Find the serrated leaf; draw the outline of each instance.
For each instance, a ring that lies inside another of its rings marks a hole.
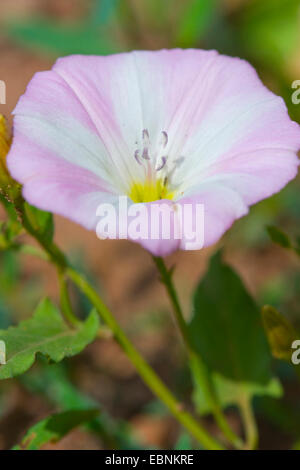
[[[268,384],[271,377],[270,367],[271,355],[263,327],[259,309],[247,291],[239,277],[232,268],[221,261],[221,254],[217,253],[212,259],[209,269],[205,276],[196,289],[194,297],[193,315],[189,325],[190,334],[195,348],[211,371],[217,372],[229,379],[240,382],[251,382],[263,384]]]
[[[56,414],[50,416],[31,427],[26,434],[21,443],[13,448],[13,450],[38,450],[47,443],[52,442],[57,442],[72,430],[77,427],[94,419],[100,411],[96,409],[90,410],[76,410],[72,410]]]
[[[50,242],[52,241],[54,233],[54,227],[53,216],[51,213],[43,211],[25,202],[24,207],[27,216],[32,226],[38,234],[42,236],[45,241]]]
[[[275,226],[268,226],[267,229],[269,235],[272,241],[277,244],[285,248],[291,248],[292,245],[290,240],[287,234],[286,234]]]
[[[275,358],[285,360],[289,362],[291,361],[292,351],[291,347],[293,342],[297,339],[297,334],[293,327],[288,320],[273,307],[267,305],[262,308],[262,315],[264,327],[268,338],[272,353]]]
[[[93,310],[87,320],[74,329],[70,328],[61,316],[57,308],[53,305],[49,299],[45,299],[39,305],[32,318],[21,322],[18,326],[10,328],[6,330],[0,330],[0,340],[4,341],[6,345],[6,364],[0,367],[0,379],[6,379],[14,377],[23,373],[32,366],[38,353],[44,355],[52,361],[58,362],[67,357],[74,356],[83,350],[96,337],[99,327],[99,322],[97,312]]]

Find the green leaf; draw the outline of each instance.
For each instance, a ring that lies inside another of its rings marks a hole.
[[[91,24],[98,25],[100,25],[106,23],[114,13],[118,6],[120,0],[96,0],[94,4],[94,8],[92,8],[90,19]]]
[[[43,211],[25,202],[24,206],[26,214],[32,226],[46,242],[50,242],[53,240],[54,230],[54,226],[53,217],[51,213]]]
[[[275,378],[271,378],[269,382],[265,385],[261,385],[253,382],[236,382],[226,378],[215,372],[212,376],[213,383],[217,396],[218,400],[222,408],[238,404],[242,396],[247,397],[249,401],[255,396],[262,396],[267,395],[276,398],[280,398],[283,393],[282,387],[279,381]],[[197,409],[200,414],[207,414],[211,412],[211,404],[207,399],[201,387],[197,387],[194,389],[193,400]]]
[[[252,0],[244,9],[238,25],[240,32],[241,41],[247,52],[257,60],[264,64],[264,67],[269,66],[283,71],[286,63],[290,58],[292,53],[296,53],[299,39],[299,25],[298,20],[299,0]]]
[[[226,406],[236,403],[242,395],[250,398],[254,395],[268,394],[277,397],[281,392],[280,384],[272,378],[271,369],[271,355],[263,327],[259,309],[247,291],[239,277],[232,268],[221,261],[221,254],[217,253],[212,259],[208,272],[198,286],[194,295],[193,310],[193,315],[189,324],[190,337],[196,351],[209,371],[219,401],[222,406]],[[204,395],[203,390],[199,390],[196,381],[194,397],[199,412],[209,412],[211,407]]]
[[[241,382],[256,382],[262,384],[267,384],[271,378],[270,367],[271,356],[263,327],[259,309],[247,291],[239,277],[232,268],[221,262],[221,254],[217,253],[212,259],[210,267],[206,275],[195,291],[193,315],[189,327],[192,340],[196,349],[208,367],[212,370],[230,379]]]
[[[16,237],[22,232],[23,228],[18,218],[18,216],[13,204],[7,201],[4,196],[0,194],[0,203],[4,206],[7,216],[7,220],[0,222],[0,249],[4,250],[10,247]]]
[[[297,334],[293,327],[287,319],[274,308],[267,305],[262,308],[262,314],[263,322],[265,329],[269,342],[273,356],[278,359],[285,360],[289,362],[291,361],[292,352],[291,346],[293,342],[297,339]]]
[[[81,324],[75,329],[70,328],[62,318],[57,308],[53,305],[49,299],[45,299],[39,305],[32,318],[21,322],[18,326],[10,328],[6,330],[0,330],[0,340],[5,341],[7,357],[5,365],[0,366],[0,379],[6,379],[14,377],[23,373],[29,369],[33,364],[38,353],[44,355],[52,361],[58,362],[67,357],[73,356],[79,353],[96,337],[99,326],[98,314],[94,310],[85,322]]]
[[[277,244],[285,248],[291,248],[292,246],[291,242],[287,234],[286,234],[275,226],[268,226],[267,229],[269,235],[272,241]]]
[[[176,443],[174,447],[174,450],[192,450],[193,448],[193,443],[190,434],[184,431],[182,431],[178,438]]]
[[[193,0],[187,3],[187,7],[183,13],[182,18],[178,26],[177,39],[178,44],[183,47],[194,46],[207,30],[212,23],[218,2],[215,0]]]
[[[17,40],[26,45],[57,56],[61,56],[75,54],[105,54],[115,52],[115,48],[108,42],[107,38],[100,29],[89,23],[85,24],[78,24],[63,25],[41,18],[37,18],[27,22],[22,22],[10,21],[5,24],[5,32]]]
[[[52,415],[41,421],[29,429],[21,443],[13,448],[13,450],[38,450],[45,444],[51,442],[57,442],[72,430],[77,427],[94,419],[98,415],[99,410],[95,409],[93,410],[72,410]]]
[[[48,367],[40,361],[39,368],[34,368],[28,373],[20,377],[21,384],[31,393],[39,394],[53,406],[63,411],[78,409],[94,409],[99,407],[99,403],[94,399],[87,395],[74,384],[70,381],[70,371],[68,365],[63,362]],[[129,449],[141,449],[142,447],[138,442],[133,435],[129,422],[112,418],[106,411],[101,409],[101,414],[86,424],[86,430],[100,435],[106,448]]]

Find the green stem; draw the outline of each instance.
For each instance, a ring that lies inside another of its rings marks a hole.
[[[58,275],[60,290],[60,298],[62,311],[66,319],[70,324],[71,325],[76,327],[77,326],[81,323],[74,313],[69,295],[67,280],[66,276],[64,272],[60,267],[56,270],[58,271]]]
[[[241,396],[239,402],[239,406],[242,418],[244,424],[246,439],[245,449],[249,450],[253,450],[257,448],[258,442],[258,432],[255,418],[251,404],[251,401],[248,396]]]
[[[23,244],[17,244],[17,245],[10,247],[17,251],[24,254],[29,255],[31,255],[40,258],[45,261],[50,261],[50,258],[47,253],[39,248],[36,248],[35,246]]]
[[[134,365],[138,373],[151,390],[166,406],[173,415],[190,433],[203,447],[209,450],[222,450],[223,448],[220,443],[213,438],[191,414],[184,410],[182,404],[178,401],[164,384],[152,368],[142,357],[129,340],[117,322],[112,314],[103,302],[97,293],[84,277],[71,267],[64,268],[64,272],[85,295],[91,302],[97,310],[102,319],[111,330],[114,336],[128,357]],[[26,245],[19,248],[21,252],[34,255],[44,259],[50,259],[42,250]]]
[[[161,257],[153,257],[153,259],[161,276],[161,279],[165,286],[171,302],[176,322],[181,334],[189,359],[191,371],[198,386],[202,388],[205,395],[211,406],[212,412],[218,425],[229,442],[239,449],[244,445],[241,440],[231,429],[227,421],[217,398],[209,372],[198,354],[195,352],[190,340],[187,326],[173,282],[171,273],[167,268],[164,261]]]
[[[222,446],[212,437],[209,434],[192,416],[182,408],[182,404],[177,400],[135,348],[129,340],[111,313],[96,292],[83,276],[81,276],[78,272],[71,268],[67,268],[66,272],[69,277],[87,297],[96,308],[104,322],[109,326],[120,345],[128,357],[134,365],[142,378],[156,396],[167,406],[170,411],[177,419],[206,449],[221,450]]]
[[[117,322],[112,314],[87,280],[71,267],[64,255],[55,244],[37,231],[32,225],[27,215],[26,210],[25,203],[21,195],[13,201],[17,211],[22,221],[24,227],[38,242],[46,252],[50,261],[58,267],[61,284],[61,293],[65,311],[70,321],[74,322],[75,318],[72,312],[65,283],[64,275],[68,276],[79,288],[86,296],[96,308],[100,316],[112,331],[116,339],[133,364],[143,380],[157,397],[165,404],[174,416],[205,448],[213,450],[218,450],[223,448],[202,426],[191,414],[182,409],[182,405],[177,400],[135,348],[129,340]]]

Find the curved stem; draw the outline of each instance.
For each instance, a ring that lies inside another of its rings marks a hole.
[[[67,279],[64,272],[61,268],[57,269],[60,288],[60,299],[62,311],[66,319],[70,324],[71,325],[76,327],[77,326],[81,323],[74,313],[69,295],[68,287],[67,283]]]
[[[165,286],[171,302],[176,322],[180,332],[189,357],[190,367],[195,380],[198,386],[201,386],[205,395],[211,406],[212,412],[218,425],[229,442],[233,444],[236,448],[240,448],[244,445],[242,441],[232,430],[227,421],[217,398],[210,375],[205,365],[197,353],[195,352],[190,340],[187,326],[180,304],[175,287],[172,280],[172,274],[167,268],[164,261],[161,257],[153,257],[153,259],[161,276],[161,280]]]
[[[65,312],[71,322],[77,321],[73,314],[69,300],[65,282],[65,275],[69,277],[79,288],[86,296],[96,308],[100,316],[112,331],[115,338],[133,364],[143,380],[157,397],[165,404],[173,415],[197,440],[201,444],[207,449],[214,450],[224,449],[202,426],[191,414],[184,410],[182,406],[164,384],[152,368],[143,358],[135,348],[123,331],[110,311],[88,281],[69,265],[68,261],[64,255],[54,242],[41,234],[33,226],[27,216],[24,199],[20,195],[14,202],[17,211],[21,219],[24,228],[37,240],[41,247],[45,250],[50,261],[57,266],[60,278],[61,286],[61,294]],[[41,257],[45,258],[44,253]]]
[[[246,396],[240,396],[239,407],[244,425],[245,430],[246,440],[245,449],[250,450],[256,450],[258,443],[258,432],[256,422],[251,403],[251,400]]]
[[[64,272],[85,295],[91,302],[97,310],[102,319],[111,330],[115,338],[135,367],[140,376],[150,389],[166,406],[173,415],[190,433],[203,447],[209,450],[220,450],[224,449],[221,444],[210,435],[203,427],[191,414],[184,410],[182,405],[164,384],[155,372],[135,348],[123,331],[112,314],[94,289],[83,276],[70,266],[64,268]],[[18,248],[21,252],[39,257],[45,260],[53,261],[52,255],[50,257],[41,250],[29,245],[18,246]]]
[[[222,446],[212,437],[208,433],[190,414],[183,409],[182,404],[178,401],[164,384],[154,371],[142,357],[129,340],[115,319],[96,292],[83,276],[73,269],[69,267],[65,270],[69,277],[87,297],[96,308],[102,318],[111,329],[115,337],[126,354],[136,368],[142,378],[152,391],[168,408],[171,412],[184,427],[207,449],[221,450]]]

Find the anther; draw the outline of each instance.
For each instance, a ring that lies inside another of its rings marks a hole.
[[[147,129],[144,129],[142,133],[142,137],[144,144],[144,145],[148,145],[149,143],[149,133]]]
[[[162,136],[161,143],[164,148],[165,148],[168,142],[168,135],[166,131],[162,131]]]
[[[167,161],[167,157],[165,156],[162,157],[162,161],[161,163],[156,169],[156,171],[159,171],[164,168],[165,165]]]
[[[147,160],[150,160],[148,148],[146,147],[144,147],[142,155],[143,158]]]
[[[140,161],[139,154],[139,150],[136,150],[134,154],[134,156],[137,162],[141,165],[142,165],[142,162]]]

